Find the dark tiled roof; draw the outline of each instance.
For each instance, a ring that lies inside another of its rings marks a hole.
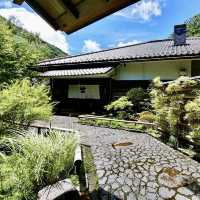
[[[187,38],[186,45],[175,46],[173,40],[171,39],[151,41],[149,42],[123,47],[111,49],[97,52],[62,58],[45,61],[39,63],[38,66],[44,66],[68,64],[88,63],[95,62],[113,61],[128,60],[133,60],[156,59],[163,59],[167,57],[171,58],[182,57],[188,57],[200,56],[200,37],[190,37],[192,38]]]
[[[105,75],[112,70],[112,67],[104,67],[102,68],[95,68],[79,69],[63,70],[55,70],[47,71],[43,73],[40,74],[40,76],[45,77],[76,77],[86,75]]]

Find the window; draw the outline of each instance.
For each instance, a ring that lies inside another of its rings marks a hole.
[[[83,99],[100,99],[100,96],[99,85],[69,85],[68,94],[68,98]]]

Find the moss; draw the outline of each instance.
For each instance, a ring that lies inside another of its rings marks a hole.
[[[90,120],[80,119],[79,122],[80,123],[84,125],[96,126],[105,127],[116,129],[129,129],[137,131],[145,131],[147,129],[145,125],[141,124],[134,124],[134,122],[132,123],[121,122],[114,120],[111,121],[99,119],[94,119]]]
[[[97,190],[98,188],[98,178],[96,173],[96,169],[93,159],[93,157],[90,147],[84,146],[82,146],[83,155],[84,163],[83,161],[86,174],[88,174],[88,179],[90,187],[89,190],[92,191]]]
[[[80,184],[79,180],[79,176],[77,175],[72,175],[71,174],[70,179],[74,186],[79,186]]]

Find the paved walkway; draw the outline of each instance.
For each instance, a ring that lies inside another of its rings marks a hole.
[[[132,133],[125,131],[103,128],[98,128],[76,124],[77,118],[61,117],[56,116],[52,121],[52,126],[64,127],[65,128],[73,128],[80,131],[81,133],[82,142],[87,143],[92,146],[91,147],[99,179],[100,193],[103,200],[115,199],[132,200],[155,200],[159,199],[180,200],[185,200],[189,199],[194,200],[200,200],[200,164],[192,160],[186,156],[174,150],[148,135],[139,133]]]

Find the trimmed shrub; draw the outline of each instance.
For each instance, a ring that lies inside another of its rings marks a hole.
[[[148,94],[143,88],[139,87],[137,88],[133,88],[127,92],[127,96],[130,101],[132,102],[133,106],[133,110],[135,113],[140,112],[144,110],[147,110],[150,106],[149,96]]]
[[[112,103],[106,106],[105,107],[106,110],[109,111],[117,111],[124,110],[128,109],[132,107],[132,103],[128,100],[128,97],[124,96],[121,97],[115,101],[111,102]]]
[[[130,112],[133,105],[128,99],[128,97],[124,96],[121,97],[115,101],[111,102],[112,103],[106,106],[105,107],[106,110],[111,113],[115,116],[116,116],[121,119],[127,119],[129,115],[129,111]]]
[[[144,112],[139,113],[139,121],[141,121],[153,123],[155,120],[155,116],[152,112],[146,111],[142,111]]]

